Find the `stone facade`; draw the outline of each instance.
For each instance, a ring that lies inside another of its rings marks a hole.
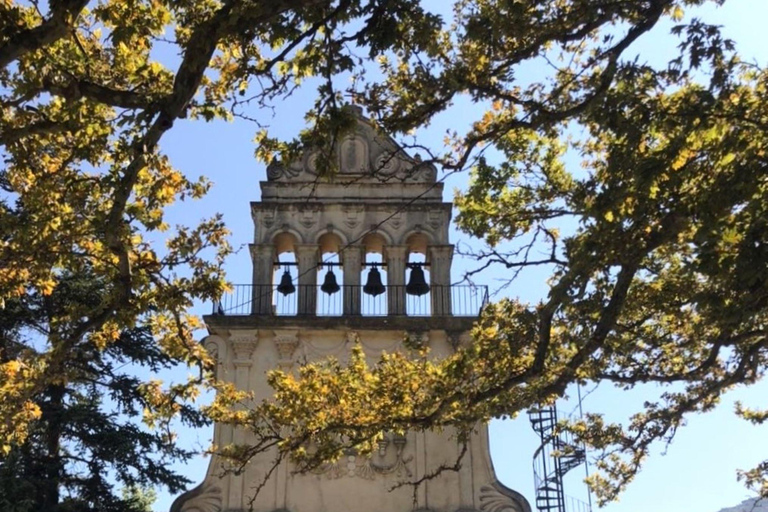
[[[420,338],[437,358],[449,355],[468,338],[473,318],[452,315],[450,291],[450,272],[453,247],[447,239],[452,204],[442,202],[442,183],[438,183],[436,169],[411,157],[360,115],[357,129],[338,144],[338,172],[331,181],[319,180],[315,172],[316,159],[323,156],[310,150],[295,164],[269,166],[268,181],[261,183],[262,201],[251,204],[256,233],[250,249],[254,265],[251,314],[206,316],[209,333],[202,343],[216,357],[218,376],[254,393],[256,401],[270,397],[265,373],[274,368],[290,371],[303,362],[334,356],[343,361],[349,355],[351,346],[358,338],[372,364],[382,352],[399,350],[405,336]],[[531,512],[525,498],[497,482],[491,463],[486,426],[479,426],[457,471],[446,471],[413,490],[409,485],[393,489],[394,484],[421,479],[442,464],[454,464],[461,448],[451,433],[409,433],[403,437],[387,434],[372,457],[358,457],[354,452],[309,474],[294,473],[289,461],[280,465],[254,499],[253,486],[261,481],[273,458],[268,454],[257,458],[240,474],[222,474],[220,462],[213,456],[204,483],[175,500],[171,512],[209,512],[254,510],[258,512],[345,512],[359,509],[386,512],[436,511]],[[337,253],[344,287],[343,314],[329,317],[318,314],[316,301],[317,265],[326,253]],[[421,254],[431,283],[431,316],[408,316],[405,306],[405,271],[413,254]],[[362,277],[370,254],[378,254],[382,265],[386,265],[387,316],[369,317],[360,309]],[[283,316],[276,314],[272,291],[276,260],[292,254],[297,270],[299,308],[295,315]],[[249,442],[248,432],[217,424],[214,430],[214,445]]]

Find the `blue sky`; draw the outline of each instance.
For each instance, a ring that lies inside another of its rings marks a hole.
[[[750,495],[736,479],[736,468],[750,468],[768,456],[768,427],[753,427],[733,416],[733,402],[738,399],[754,405],[767,405],[768,385],[764,383],[751,388],[734,390],[713,413],[691,417],[670,446],[658,448],[618,503],[607,505],[607,512],[678,512],[682,511],[713,512],[740,502]],[[227,262],[228,279],[235,284],[250,282],[251,264],[245,245],[253,240],[249,202],[259,199],[258,181],[266,179],[264,166],[253,158],[255,126],[244,121],[207,123],[186,121],[178,123],[161,144],[176,166],[190,176],[205,175],[216,184],[208,196],[200,201],[180,203],[171,208],[169,222],[190,224],[220,211],[232,233],[231,241],[234,247],[244,247]],[[533,503],[532,454],[538,442],[525,416],[515,419],[491,423],[491,451],[499,479],[505,484],[521,492]],[[768,0],[728,0],[723,8],[710,5],[695,12],[707,21],[723,25],[727,36],[735,40],[740,54],[763,65],[768,64],[768,39],[765,35],[765,21],[768,17]],[[611,419],[621,419],[636,411],[652,390],[640,389],[627,392],[601,386],[584,400],[586,409],[603,412]],[[277,107],[275,116],[267,119],[275,134],[291,138],[303,127],[303,114],[312,101],[312,90],[307,88]],[[417,134],[418,142],[439,150],[446,129],[460,127],[478,116],[478,109],[467,103],[460,103]],[[665,61],[675,43],[665,27],[642,39],[635,49],[643,59],[656,63]],[[532,273],[522,277],[518,284],[504,293],[532,300],[546,293],[545,275]],[[585,500],[582,468],[578,468],[566,481],[566,493]],[[184,442],[200,447],[209,446],[212,428],[200,431],[182,431]],[[198,482],[203,477],[207,462],[200,459],[183,467],[183,472]],[[466,174],[446,179],[446,201],[452,198],[452,189],[466,187]],[[167,512],[174,497],[162,491],[154,509]],[[454,264],[454,279],[472,263],[457,258]],[[498,270],[486,272],[480,280],[493,285]],[[452,230],[453,242],[468,242],[468,238]],[[450,2],[434,0],[432,4],[445,10]],[[573,404],[562,404],[561,411],[570,411]],[[199,313],[208,313],[208,305],[200,305]]]

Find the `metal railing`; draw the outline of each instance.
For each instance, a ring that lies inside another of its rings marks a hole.
[[[260,315],[293,316],[311,315],[318,316],[341,316],[345,315],[378,316],[399,315],[423,317],[434,316],[476,317],[489,300],[487,286],[460,285],[446,286],[432,285],[428,294],[417,296],[406,294],[405,285],[387,286],[384,293],[374,296],[364,293],[361,285],[342,285],[337,293],[325,294],[318,285],[297,285],[294,293],[282,294],[277,289],[277,285],[235,285],[232,290],[213,303],[213,314],[227,316]]]

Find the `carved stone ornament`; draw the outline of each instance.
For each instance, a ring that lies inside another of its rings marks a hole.
[[[219,344],[209,338],[209,339],[204,342],[204,347],[208,353],[210,357],[214,360],[214,372],[217,377],[219,376],[219,368],[222,364],[221,355],[219,352]]]
[[[361,205],[344,205],[342,208],[344,223],[348,228],[353,229],[359,225],[362,222],[364,213],[364,207]]]
[[[278,353],[278,365],[284,370],[289,369],[293,364],[293,356],[299,344],[298,331],[274,331],[274,335],[273,340]]]
[[[403,225],[403,219],[404,217],[402,211],[398,211],[390,216],[389,220],[389,224],[396,230],[400,229]]]
[[[448,339],[451,345],[454,350],[458,350],[460,347],[469,345],[471,342],[471,335],[465,331],[460,332],[451,332],[447,333]]]
[[[219,362],[219,344],[213,341],[207,341],[204,346],[206,350],[212,359],[217,363]]]
[[[481,487],[479,499],[481,512],[530,512],[531,508],[526,499],[520,494],[503,486],[497,482],[492,482]]]
[[[419,171],[414,173],[414,179],[421,181],[428,182],[432,182],[436,181],[437,175],[437,170],[435,166],[431,164],[423,164],[419,166]]]
[[[413,459],[413,456],[404,456],[404,450],[408,440],[405,436],[388,433],[378,442],[378,449],[368,456],[359,456],[354,449],[346,450],[344,456],[334,463],[327,463],[314,470],[313,473],[325,475],[327,479],[339,479],[345,477],[356,477],[372,481],[378,475],[386,475],[393,474],[399,477],[412,477],[413,473],[408,465]]]
[[[375,164],[374,172],[386,176],[392,176],[396,174],[401,167],[401,157],[393,152],[385,151],[377,157]]]
[[[275,223],[277,217],[277,213],[275,209],[266,210],[261,213],[261,223],[266,229],[271,228]]]
[[[312,174],[317,174],[317,160],[320,155],[320,151],[312,151],[307,155],[306,159],[306,163],[305,167],[306,171]]]
[[[407,347],[412,349],[419,350],[429,345],[429,334],[425,332],[407,332],[405,335],[405,343]]]
[[[170,512],[220,512],[222,509],[222,493],[221,488],[210,482],[203,482],[203,483],[178,497],[171,506]]]
[[[267,177],[271,182],[272,180],[289,179],[294,178],[300,174],[301,168],[294,165],[286,165],[274,159],[267,167]]]
[[[320,214],[321,208],[317,205],[304,205],[299,208],[299,221],[301,225],[308,229],[317,224]]]
[[[359,332],[355,331],[347,331],[345,334],[345,343],[347,347],[348,348],[360,341],[360,339]]]
[[[249,362],[254,351],[258,343],[258,330],[231,330],[229,339],[235,358],[235,362]]]
[[[433,209],[428,212],[427,219],[427,224],[433,228],[433,229],[437,229],[442,223],[442,211],[439,209]]]
[[[353,134],[342,141],[340,148],[340,173],[359,174],[367,172],[369,167],[368,156],[368,142],[357,134]]]

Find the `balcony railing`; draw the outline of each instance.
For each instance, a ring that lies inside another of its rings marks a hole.
[[[442,316],[476,317],[489,300],[487,286],[462,285],[443,286],[431,285],[429,293],[419,296],[406,294],[405,286],[387,286],[384,293],[374,296],[364,293],[361,286],[342,285],[337,293],[325,294],[318,285],[297,285],[294,293],[285,295],[277,291],[277,285],[235,285],[232,291],[213,304],[213,314],[228,316],[259,315],[292,316],[339,316],[350,315],[373,316],[401,315],[421,317]]]

